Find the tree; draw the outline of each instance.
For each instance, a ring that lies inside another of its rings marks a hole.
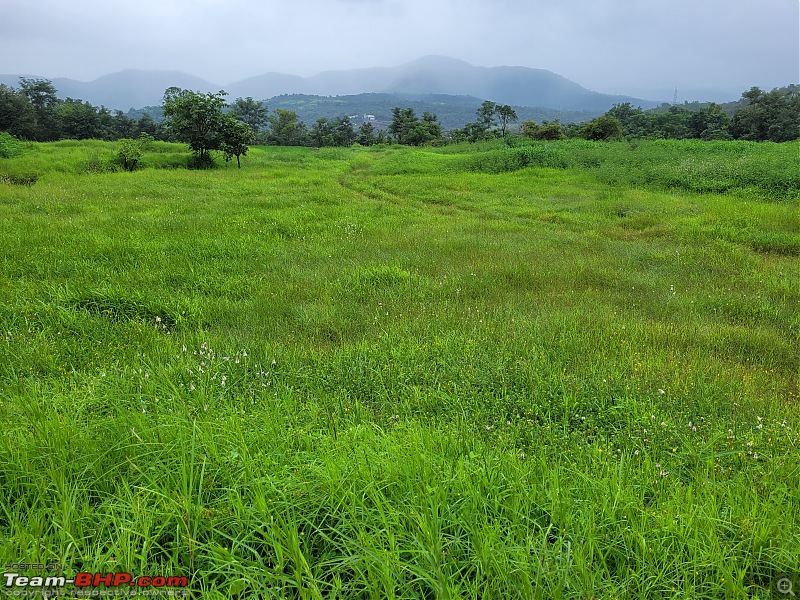
[[[135,170],[143,153],[146,146],[152,142],[153,138],[147,134],[141,133],[137,139],[123,138],[119,140],[118,158],[121,164],[126,171],[131,171]]]
[[[104,136],[98,134],[98,114],[96,109],[91,104],[68,98],[57,106],[56,111],[60,125],[60,137],[79,140],[92,138],[99,139]]]
[[[222,148],[226,162],[234,156],[236,157],[238,168],[241,168],[240,157],[247,154],[248,146],[252,141],[254,136],[251,126],[244,122],[239,121],[233,115],[227,115],[223,118],[222,127]]]
[[[342,116],[332,122],[331,125],[334,145],[347,147],[352,146],[356,139],[356,133],[352,123],[348,116]]]
[[[466,124],[464,128],[452,131],[452,136],[456,141],[465,140],[473,142],[493,137],[492,129],[496,126],[495,118],[498,113],[498,105],[490,101],[484,101],[476,111],[477,120]],[[509,105],[508,107],[511,111],[508,115],[509,120],[511,116],[513,112],[513,119],[517,118],[513,110]]]
[[[800,86],[792,85],[785,88],[776,88],[769,92],[765,92],[755,86],[741,96],[749,104],[735,112],[730,128],[731,135],[737,139],[781,142],[800,138]]]
[[[514,109],[509,105],[496,105],[495,110],[500,122],[501,132],[502,137],[505,137],[508,124],[517,120],[517,115]]]
[[[606,115],[617,119],[622,127],[623,135],[628,138],[636,138],[647,137],[650,129],[650,123],[648,117],[640,107],[634,108],[629,101],[621,104],[615,104],[611,109],[606,112]]]
[[[161,128],[149,113],[144,113],[138,120],[136,123],[136,127],[139,133],[146,133],[160,140]]]
[[[464,141],[475,142],[486,137],[486,130],[483,126],[476,122],[466,123],[463,129],[457,129],[452,131],[451,134],[454,141]]]
[[[437,115],[425,111],[419,124],[412,132],[412,136],[417,143],[419,145],[441,139],[442,135],[442,130],[441,125],[438,121]]]
[[[116,110],[112,118],[113,123],[112,125],[113,131],[110,133],[111,137],[118,139],[121,138],[131,138],[141,131],[137,126],[137,122],[126,115],[120,110]]]
[[[52,141],[60,138],[59,123],[56,112],[59,102],[56,89],[50,80],[20,78],[20,91],[28,100],[33,108],[34,121],[32,127],[32,138],[37,141]]]
[[[327,118],[323,117],[317,120],[312,126],[309,132],[309,136],[311,141],[315,147],[322,147],[333,146],[334,144],[333,128],[330,122]]]
[[[691,113],[688,111],[678,106],[670,106],[666,112],[652,114],[653,128],[660,133],[660,137],[667,139],[683,139],[689,136],[689,132],[687,124]]]
[[[357,140],[360,145],[365,146],[370,146],[376,144],[375,132],[375,128],[372,123],[368,122],[363,122],[359,128],[358,132],[358,136]]]
[[[689,136],[706,140],[720,140],[731,139],[729,129],[731,121],[720,105],[711,102],[710,104],[691,114],[688,120]]]
[[[392,109],[393,118],[387,130],[395,137],[399,144],[414,145],[420,145],[441,138],[442,134],[441,126],[436,115],[425,111],[421,120],[418,119],[413,108],[404,108],[396,107]]]
[[[526,121],[522,123],[522,130],[525,137],[537,140],[560,140],[566,138],[560,122],[557,120],[552,122],[544,121],[541,126],[533,121]]]
[[[260,102],[256,101],[251,97],[244,98],[238,97],[231,105],[230,113],[238,120],[247,124],[250,128],[253,134],[257,135],[267,123],[269,114],[267,107]]]
[[[413,108],[406,108],[394,107],[392,110],[392,120],[387,129],[394,137],[399,144],[407,144],[410,133],[414,126],[418,124],[418,119]]]
[[[487,100],[482,103],[480,107],[476,111],[478,125],[482,128],[484,132],[491,130],[496,125],[495,120],[495,116],[497,113],[497,105],[493,102]]]
[[[267,143],[280,146],[298,146],[305,145],[308,139],[308,134],[305,124],[298,119],[298,115],[293,111],[281,109],[277,109],[268,117],[269,129],[267,136]]]
[[[36,116],[32,105],[27,97],[13,88],[0,84],[0,131],[5,131],[18,138],[33,139],[36,120]]]
[[[200,93],[173,87],[166,90],[163,101],[163,114],[168,128],[177,140],[188,144],[195,155],[199,166],[208,166],[211,162],[210,151],[222,149],[223,139],[223,117],[222,110],[225,105],[224,98],[226,94],[223,90],[216,93]]]
[[[598,141],[608,141],[621,138],[622,130],[619,120],[613,117],[607,115],[603,115],[588,122],[581,128],[580,134],[584,139]]]

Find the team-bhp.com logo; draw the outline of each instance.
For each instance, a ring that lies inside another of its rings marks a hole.
[[[25,576],[16,572],[4,572],[3,576],[6,594],[13,596],[28,596],[41,594],[42,596],[61,595],[57,591],[72,586],[71,593],[63,595],[92,597],[97,596],[140,596],[144,595],[159,596],[163,595],[178,596],[188,595],[188,577],[167,576],[135,576],[128,572],[108,573],[95,573],[81,572],[70,578],[55,575],[35,576]],[[104,588],[113,593],[98,593]],[[130,593],[122,592],[130,589]]]

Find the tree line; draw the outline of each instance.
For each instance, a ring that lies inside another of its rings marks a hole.
[[[367,121],[356,126],[348,116],[320,118],[309,127],[292,110],[278,109],[270,112],[264,104],[251,98],[239,98],[228,104],[224,92],[202,93],[176,88],[167,88],[161,107],[164,119],[159,123],[147,112],[137,119],[71,98],[59,99],[55,88],[49,80],[21,78],[18,89],[0,84],[0,130],[21,139],[39,141],[75,139],[126,140],[134,164],[137,151],[148,139],[187,142],[199,163],[210,161],[211,151],[221,151],[227,159],[240,158],[251,144],[316,147],[384,144],[431,145],[502,138],[512,133],[539,140],[554,140],[577,137],[593,140],[636,139],[734,139],[781,142],[800,138],[800,86],[792,85],[767,92],[755,87],[743,93],[738,107],[732,112],[722,105],[670,106],[645,111],[628,103],[616,105],[603,115],[588,122],[563,125],[558,121],[527,121],[515,126],[517,115],[512,106],[485,101],[477,108],[475,120],[458,129],[444,130],[436,115],[427,111],[419,117],[412,108],[393,107],[391,122],[384,128]]]
[[[767,92],[755,87],[743,93],[740,102],[730,115],[726,106],[713,103],[691,108],[675,105],[645,111],[628,103],[615,105],[602,116],[587,123],[562,126],[557,122],[546,122],[540,125],[530,122],[522,123],[522,134],[534,139],[562,139],[568,137],[581,137],[598,140],[675,139],[736,140],[784,142],[800,139],[800,85],[791,85]]]
[[[53,141],[61,139],[89,139],[112,140],[134,137],[144,133],[157,138],[161,137],[161,129],[151,116],[146,114],[138,119],[131,119],[119,110],[112,112],[103,106],[96,107],[87,102],[70,98],[58,99],[57,90],[49,80],[21,78],[17,89],[0,83],[0,129],[18,138],[33,141]]]

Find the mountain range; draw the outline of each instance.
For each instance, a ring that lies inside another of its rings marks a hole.
[[[230,99],[250,96],[260,100],[282,95],[297,94],[324,96],[341,96],[368,93],[389,93],[401,95],[425,95],[432,94],[470,96],[502,104],[546,108],[550,110],[601,113],[618,103],[627,102],[646,108],[657,106],[657,102],[619,95],[604,94],[590,90],[551,71],[518,66],[478,67],[457,59],[440,56],[428,56],[400,66],[322,72],[309,78],[272,72],[221,85],[178,71],[126,70],[106,75],[89,82],[63,78],[51,79],[61,98],[75,98],[112,109],[125,110],[160,104],[166,88],[174,86],[201,92],[227,91]],[[0,83],[16,87],[20,75],[0,75]]]

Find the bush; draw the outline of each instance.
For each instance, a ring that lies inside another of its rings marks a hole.
[[[120,147],[117,154],[121,165],[126,171],[132,171],[136,169],[143,154],[146,147],[155,140],[153,137],[143,131],[137,139],[124,138],[119,140]]]
[[[12,135],[6,132],[0,132],[0,158],[10,158],[18,156],[22,154],[22,146],[19,140]]]

